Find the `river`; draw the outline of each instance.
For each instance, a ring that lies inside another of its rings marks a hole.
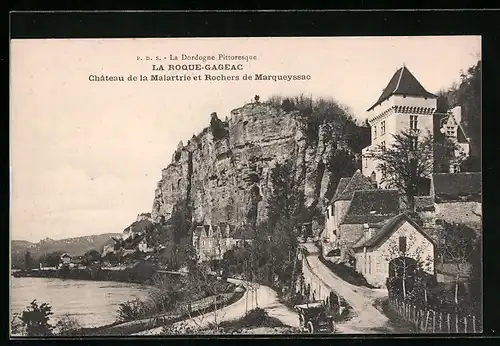
[[[11,314],[23,311],[34,298],[40,304],[45,302],[52,306],[51,324],[55,324],[61,316],[67,314],[77,319],[83,327],[88,327],[106,325],[116,321],[119,303],[136,298],[146,299],[151,288],[147,286],[138,284],[103,281],[73,280],[66,280],[54,278],[17,278],[11,277],[11,289],[10,296]]]

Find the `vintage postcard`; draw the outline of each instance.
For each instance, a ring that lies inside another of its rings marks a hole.
[[[10,117],[11,219],[10,336],[62,337],[203,335],[342,334],[482,333],[481,36],[355,37],[82,39],[11,39],[11,110]]]

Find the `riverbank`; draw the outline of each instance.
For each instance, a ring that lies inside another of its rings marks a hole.
[[[66,267],[59,269],[35,270],[21,270],[12,272],[11,276],[18,278],[28,277],[33,278],[53,278],[78,280],[109,281],[142,284],[152,284],[152,279],[156,271],[152,266],[146,263],[141,263],[133,267],[129,267],[122,269],[116,270],[97,267],[83,268],[85,269],[77,268],[71,269]]]
[[[156,328],[163,328],[163,326],[169,326],[182,321],[192,319],[200,316],[231,305],[242,299],[245,292],[233,292],[227,296],[227,298],[215,305],[215,296],[211,297],[206,297],[199,301],[192,302],[192,306],[198,306],[197,308],[193,308],[189,314],[186,303],[182,304],[175,309],[161,314],[127,322],[116,322],[109,325],[92,328],[84,328],[74,333],[79,336],[117,336],[130,335],[142,332]]]

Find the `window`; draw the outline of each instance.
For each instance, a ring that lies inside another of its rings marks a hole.
[[[410,116],[410,129],[412,130],[416,130],[418,127],[418,117],[416,116]]]
[[[385,121],[382,121],[381,124],[381,135],[384,135],[386,130],[385,123]]]
[[[369,254],[368,259],[368,273],[371,274],[371,265],[372,267],[371,261],[371,257]]]
[[[365,161],[365,163],[364,167],[367,168],[368,166],[368,160],[366,157],[364,161]]]
[[[386,146],[385,141],[382,141],[381,144],[382,151],[385,151],[386,150]]]
[[[446,126],[446,133],[447,137],[456,137],[456,130],[455,126]]]
[[[377,127],[375,124],[373,130],[374,131],[373,134],[373,138],[376,139],[377,137]]]
[[[407,249],[407,239],[404,235],[403,237],[399,237],[399,251],[405,253]]]

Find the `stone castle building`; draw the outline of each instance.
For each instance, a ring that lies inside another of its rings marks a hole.
[[[445,136],[454,142],[459,148],[455,153],[456,160],[450,163],[450,173],[456,172],[459,168],[460,161],[466,158],[470,151],[469,144],[470,140],[466,135],[462,123],[461,110],[460,105],[445,113],[437,113],[437,96],[426,90],[405,65],[396,71],[378,99],[367,111],[369,113],[368,122],[371,128],[371,144],[362,150],[362,173],[377,183],[379,187],[385,187],[381,184],[382,174],[378,168],[379,163],[372,155],[382,148],[391,146],[394,142],[393,135],[408,130],[415,130],[421,138],[428,133],[433,134],[435,138],[441,135]]]

